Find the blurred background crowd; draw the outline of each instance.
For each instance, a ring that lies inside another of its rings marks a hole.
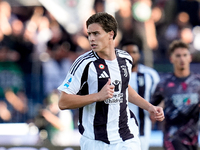
[[[0,123],[21,123],[34,124],[42,134],[41,139],[48,139],[55,145],[66,145],[66,134],[73,130],[77,129],[78,110],[72,110],[60,111],[57,105],[59,95],[57,88],[64,79],[73,61],[81,54],[91,49],[87,39],[87,34],[85,25],[85,21],[92,13],[105,11],[115,16],[118,22],[119,29],[116,41],[116,48],[120,48],[122,42],[128,39],[136,42],[139,46],[142,57],[141,62],[146,65],[154,68],[161,74],[172,70],[171,66],[168,60],[167,50],[170,43],[175,39],[180,39],[189,44],[193,58],[192,67],[193,71],[200,71],[198,66],[200,61],[200,0],[86,0],[14,0],[0,0]],[[159,130],[158,126],[152,130]],[[58,132],[62,130],[62,135]]]

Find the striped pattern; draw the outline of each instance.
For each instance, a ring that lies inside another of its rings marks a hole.
[[[60,85],[58,89],[67,93],[72,94],[76,93],[77,94],[83,95],[95,93],[101,90],[103,86],[107,83],[108,79],[110,78],[113,85],[115,85],[114,97],[105,102],[103,101],[90,104],[79,109],[79,130],[81,134],[88,138],[102,141],[109,144],[116,143],[130,139],[134,137],[133,128],[133,123],[136,123],[136,121],[130,121],[131,115],[128,106],[128,93],[127,89],[131,72],[132,62],[130,55],[125,52],[120,50],[116,50],[117,59],[112,61],[107,61],[99,58],[97,54],[92,51],[86,53],[77,58],[72,66],[70,71],[62,85]],[[68,78],[72,78],[71,82],[67,88],[63,85],[70,79]]]
[[[154,92],[157,85],[160,80],[159,74],[153,69],[149,67],[139,64],[138,68],[138,72],[132,72],[130,81],[129,83],[132,88],[141,96],[145,99],[145,100],[150,101],[151,96]],[[142,150],[148,150],[149,146],[149,141],[151,130],[151,121],[150,121],[148,112],[142,109],[131,103],[129,103],[129,107],[130,109],[135,115],[138,121],[139,125],[140,137],[142,145]]]
[[[85,54],[78,57],[72,65],[70,69],[70,74],[74,75],[76,71],[79,67],[81,64],[82,63],[86,60],[88,60],[95,57],[97,60],[98,58],[98,56],[96,55],[97,54],[92,51],[90,51],[86,53]]]

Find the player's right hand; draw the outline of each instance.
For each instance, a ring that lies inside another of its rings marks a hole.
[[[116,86],[112,85],[111,84],[111,79],[108,79],[107,83],[106,83],[102,89],[97,93],[98,95],[98,101],[103,101],[107,99],[112,98],[114,93],[114,87]]]

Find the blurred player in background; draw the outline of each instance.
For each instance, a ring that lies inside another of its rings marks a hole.
[[[156,89],[155,93],[151,101],[152,104],[159,105],[163,106],[165,113],[165,120],[163,129],[164,133],[164,138],[163,142],[165,150],[198,150],[198,127],[199,113],[200,91],[200,74],[195,74],[190,71],[190,64],[192,59],[189,48],[187,44],[180,40],[176,40],[171,43],[168,50],[170,58],[170,61],[173,65],[174,70],[173,73],[169,74],[162,78]]]
[[[160,79],[159,75],[155,69],[151,68],[140,63],[139,62],[141,57],[138,45],[133,41],[131,40],[127,40],[123,42],[122,43],[122,50],[124,50],[130,54],[133,59],[133,63],[131,77],[129,83],[132,88],[141,96],[146,100],[149,102],[151,97],[154,92],[157,85],[160,80]],[[147,150],[149,149],[149,145],[151,130],[151,123],[152,125],[148,111],[146,111],[131,103],[129,103],[129,107],[130,109],[135,115],[138,121],[139,125],[139,132],[141,144],[141,149],[143,150]]]

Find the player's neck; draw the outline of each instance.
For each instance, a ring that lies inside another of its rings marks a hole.
[[[114,60],[116,58],[115,49],[113,48],[114,49],[109,49],[105,51],[101,51],[96,53],[100,56],[98,57],[101,57],[102,59],[109,60]]]
[[[138,65],[136,65],[132,68],[132,72],[138,72]]]
[[[174,73],[176,77],[182,78],[186,77],[190,75],[190,70],[175,70]]]

